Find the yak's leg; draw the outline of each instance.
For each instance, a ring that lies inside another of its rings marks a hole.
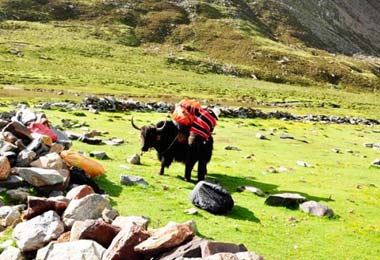
[[[164,169],[165,167],[163,163],[162,162],[161,167],[159,173],[159,175],[164,175]]]
[[[187,160],[185,168],[185,180],[189,182],[190,180],[191,182],[191,173],[194,166],[196,162],[196,160],[192,159],[194,160]]]
[[[198,181],[200,181],[204,180],[207,173],[207,161],[201,160],[199,160],[198,163]]]

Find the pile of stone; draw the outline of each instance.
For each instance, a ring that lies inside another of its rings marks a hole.
[[[149,218],[141,216],[119,216],[118,212],[111,207],[109,198],[88,175],[86,168],[72,167],[67,155],[71,142],[67,135],[51,125],[43,113],[35,113],[24,107],[18,111],[10,113],[0,113],[0,192],[6,193],[11,203],[7,206],[0,200],[0,234],[5,229],[13,227],[12,240],[0,244],[0,259],[16,260],[27,259],[49,260],[70,259],[114,260],[119,259],[185,259],[189,257],[205,259],[263,259],[258,255],[248,251],[245,246],[209,241],[196,236],[196,227],[193,221],[180,224],[170,222],[164,228],[148,229]]]
[[[46,109],[55,108],[63,108],[68,110],[81,108],[98,114],[101,111],[115,111],[122,112],[131,111],[168,113],[173,111],[175,104],[167,102],[157,101],[159,102],[143,102],[130,99],[117,99],[114,97],[105,97],[87,96],[80,104],[76,104],[67,102],[45,102],[35,105],[38,108]],[[249,118],[276,119],[303,122],[314,122],[340,124],[365,125],[380,125],[380,119],[369,119],[354,117],[327,115],[315,115],[311,114],[305,115],[296,115],[282,111],[277,111],[265,112],[259,109],[254,109],[250,107],[229,107],[225,106],[220,108],[222,117],[237,118]]]

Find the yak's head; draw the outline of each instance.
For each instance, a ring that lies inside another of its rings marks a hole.
[[[142,153],[147,151],[151,148],[155,147],[155,146],[160,139],[161,133],[165,126],[165,122],[162,126],[158,127],[153,125],[149,126],[145,126],[139,127],[134,123],[133,116],[131,119],[131,123],[134,128],[140,131],[140,139],[142,144],[141,149]]]

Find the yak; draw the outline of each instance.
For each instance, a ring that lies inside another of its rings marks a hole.
[[[153,125],[138,127],[134,122],[133,117],[132,116],[131,123],[134,128],[140,131],[140,137],[142,145],[140,151],[145,152],[153,148],[157,151],[158,158],[161,163],[161,167],[159,172],[160,176],[164,174],[164,169],[169,167],[173,161],[181,162],[185,164],[185,181],[191,181],[191,173],[194,166],[198,161],[198,181],[204,180],[205,176],[207,173],[207,163],[211,160],[213,147],[213,138],[211,137],[206,141],[198,142],[191,146],[188,145],[187,138],[189,134],[189,131],[180,131],[172,120],[164,120],[159,122],[155,125]]]

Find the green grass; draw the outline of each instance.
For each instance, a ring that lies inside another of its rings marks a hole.
[[[194,185],[183,181],[184,166],[176,162],[166,172],[165,176],[158,176],[159,165],[154,150],[143,155],[141,166],[129,165],[124,159],[129,155],[139,152],[138,132],[130,126],[129,117],[134,116],[139,125],[149,124],[166,118],[166,114],[146,113],[102,113],[98,115],[86,113],[87,117],[76,117],[69,113],[54,111],[45,111],[50,119],[55,123],[59,123],[62,118],[74,118],[88,123],[90,128],[110,132],[104,137],[123,137],[127,143],[119,147],[93,146],[75,142],[73,148],[88,153],[94,150],[104,150],[112,159],[101,162],[107,170],[106,176],[98,178],[98,182],[111,196],[112,204],[123,215],[143,215],[152,218],[151,227],[163,226],[169,221],[183,222],[192,219],[196,221],[201,236],[220,241],[243,243],[252,251],[256,251],[268,259],[377,259],[380,252],[377,245],[380,241],[380,226],[378,220],[380,191],[378,181],[379,169],[369,168],[371,161],[380,157],[380,152],[361,146],[366,142],[378,142],[380,127],[371,128],[362,126],[312,124],[286,122],[278,120],[221,119],[216,127],[214,156],[209,165],[209,178],[218,181],[231,192],[235,203],[234,209],[225,216],[216,216],[202,210],[195,216],[186,215],[183,211],[193,206],[187,198]],[[269,194],[283,192],[297,192],[331,207],[336,212],[336,217],[330,219],[311,216],[298,210],[266,206],[263,198],[247,193],[236,193],[236,188],[242,185],[250,185],[258,187]],[[119,185],[120,174],[142,176],[150,185],[149,189]],[[295,140],[281,140],[277,134],[287,131],[298,139],[309,140],[309,145]],[[259,140],[254,137],[256,132],[269,133],[271,127],[278,129],[274,136],[269,136],[269,140]],[[275,167],[284,166],[293,170],[288,173],[273,174],[266,170],[271,166]],[[296,160],[303,160],[312,164],[315,168],[303,168],[296,165]],[[238,146],[242,151],[228,151],[223,148],[227,145]],[[343,154],[332,153],[331,148],[340,148]],[[249,154],[255,154],[254,159],[250,160],[243,158]],[[295,217],[297,222],[288,221],[290,217]],[[354,155],[345,151],[353,149]],[[168,186],[170,190],[164,190],[163,186]],[[193,178],[197,178],[194,171]]]

